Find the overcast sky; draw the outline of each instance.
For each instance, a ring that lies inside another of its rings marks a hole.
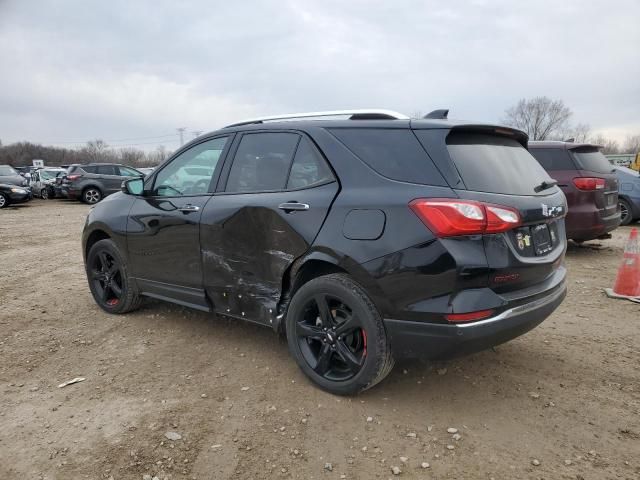
[[[24,140],[69,146],[99,137],[116,146],[134,144],[149,150],[161,142],[171,149],[177,147],[176,127],[208,131],[251,116],[290,112],[372,107],[392,109],[408,114],[449,107],[450,117],[499,122],[505,109],[521,98],[543,95],[562,100],[574,111],[573,120],[623,141],[626,134],[640,133],[640,0],[528,1],[351,1],[176,1],[0,0],[0,139],[4,144]]]

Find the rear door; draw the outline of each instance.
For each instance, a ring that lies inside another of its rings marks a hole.
[[[121,181],[122,181],[116,166],[108,164],[98,165],[95,171],[100,178],[97,178],[99,185],[102,190],[103,195],[108,195],[114,193],[120,189]]]
[[[284,274],[294,260],[306,252],[318,233],[339,187],[329,166],[309,137],[291,130],[243,133],[236,141],[232,160],[226,162],[217,195],[205,206],[201,222],[201,234],[205,287],[218,312],[267,324],[271,323],[277,314],[276,307],[281,295]]]
[[[463,130],[454,130],[446,138],[447,151],[462,181],[454,190],[459,197],[514,208],[520,212],[522,223],[521,227],[499,234],[484,235],[484,244],[489,268],[489,284],[495,291],[504,292],[543,282],[557,269],[566,246],[564,220],[567,210],[565,197],[557,186],[538,188],[542,184],[553,180],[530,153],[514,137]],[[422,135],[417,131],[418,139]]]

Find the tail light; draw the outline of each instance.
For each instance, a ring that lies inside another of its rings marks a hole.
[[[483,203],[484,202],[453,199],[417,199],[410,202],[409,206],[416,215],[439,237],[446,237],[463,235],[499,233],[509,230],[520,225],[521,221],[520,213],[516,210],[509,207]]]
[[[74,181],[81,177],[81,175],[77,174],[73,175],[70,175],[66,176],[67,180],[72,181]]]
[[[573,179],[574,185],[580,190],[586,191],[590,191],[601,190],[605,188],[605,179],[601,178],[593,177],[578,177]]]

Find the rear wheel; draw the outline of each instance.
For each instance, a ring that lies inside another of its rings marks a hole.
[[[134,288],[133,283],[128,275],[127,267],[113,240],[105,239],[97,242],[92,246],[87,257],[86,272],[91,292],[97,304],[108,313],[121,314],[137,309],[140,304],[140,298]]]
[[[287,311],[286,324],[288,344],[291,353],[304,373],[314,382],[322,388],[333,393],[344,395],[354,394],[372,387],[386,377],[393,367],[393,360],[381,316],[364,290],[346,274],[332,274],[313,279],[301,287],[295,294]]]
[[[99,202],[102,198],[102,192],[98,188],[94,187],[87,187],[82,194],[82,199],[85,203],[90,204],[95,204]]]
[[[2,193],[0,193],[0,209],[4,208],[9,205],[9,201],[7,197]]]
[[[624,199],[619,199],[619,204],[621,215],[621,225],[628,225],[633,220],[632,216],[632,212],[630,204]]]

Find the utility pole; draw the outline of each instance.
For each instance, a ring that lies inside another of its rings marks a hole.
[[[183,146],[184,144],[184,132],[186,131],[186,127],[180,127],[176,129],[179,133],[180,137],[180,145]]]

